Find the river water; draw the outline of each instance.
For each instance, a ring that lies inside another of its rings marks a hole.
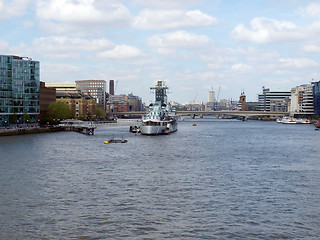
[[[145,136],[128,133],[129,127],[121,126],[104,126],[97,129],[93,137],[72,132],[64,132],[5,137],[0,137],[0,239],[182,239],[319,239],[320,233],[320,150],[319,146],[320,132],[315,130],[313,125],[283,125],[273,122],[225,120],[209,118],[179,121],[178,131],[170,135],[160,136]],[[128,143],[104,144],[111,137],[128,139]]]

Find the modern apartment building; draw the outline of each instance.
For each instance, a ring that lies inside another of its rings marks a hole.
[[[10,55],[0,55],[0,126],[7,126],[11,123],[22,123],[25,114],[29,114],[30,120],[27,122],[35,123],[37,120],[37,116],[40,112],[39,97],[40,75],[39,73],[40,67],[39,61],[35,61],[30,58]]]
[[[298,115],[300,114],[307,115],[305,114],[312,115],[314,114],[313,97],[313,88],[314,84],[312,82],[311,84],[307,84],[301,85],[291,89],[291,96],[290,111],[290,115]]]
[[[96,103],[98,104],[98,107],[104,110],[106,110],[106,81],[104,80],[78,80],[80,81],[76,81],[77,88],[81,93],[90,95],[91,96],[96,99]]]
[[[291,91],[281,90],[274,90],[272,91],[268,88],[264,88],[263,86],[262,90],[263,90],[262,94],[258,94],[258,102],[259,102],[258,106],[258,110],[261,111],[270,111],[271,109],[271,100],[283,100],[289,97],[290,99],[291,95]]]

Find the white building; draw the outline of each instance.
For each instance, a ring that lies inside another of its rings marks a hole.
[[[208,103],[214,103],[215,101],[215,92],[212,90],[208,92]]]
[[[290,115],[301,114],[314,114],[313,99],[313,88],[314,84],[312,83],[310,84],[301,85],[291,89],[291,94],[290,111]]]
[[[286,90],[271,90],[268,88],[264,88],[263,86],[263,92],[262,94],[258,94],[258,110],[261,111],[270,111],[270,104],[272,100],[283,100],[288,97],[290,98],[291,94],[291,92]]]
[[[205,107],[206,110],[214,110],[215,96],[215,92],[212,90],[208,92],[208,101]]]

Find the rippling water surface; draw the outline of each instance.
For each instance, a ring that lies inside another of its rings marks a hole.
[[[224,120],[207,118],[179,122],[178,132],[170,135],[150,137],[128,133],[128,127],[102,127],[97,129],[94,136],[89,136],[71,132],[65,132],[7,137],[0,137],[0,239],[215,239],[319,239],[320,233],[320,150],[319,146],[320,132],[314,130],[313,125],[283,125],[271,122]],[[128,139],[126,144],[103,144],[111,137]],[[195,121],[198,126],[191,126]]]

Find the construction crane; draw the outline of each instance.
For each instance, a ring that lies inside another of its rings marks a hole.
[[[198,94],[198,92],[193,100],[193,104],[195,104]]]
[[[218,103],[220,92],[221,86],[220,86],[218,91],[217,98],[215,100],[214,105],[214,109],[215,111],[218,110]]]

